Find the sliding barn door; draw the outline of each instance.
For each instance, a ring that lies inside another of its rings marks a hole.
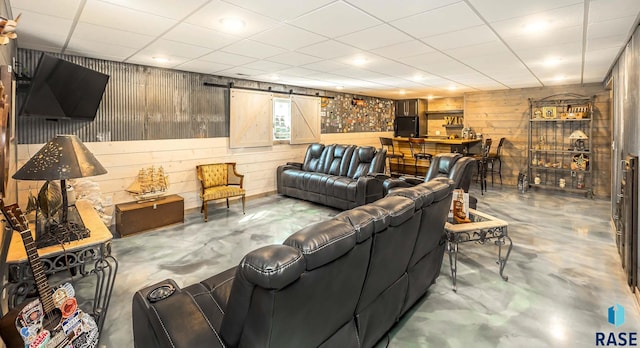
[[[229,130],[230,144],[230,148],[273,146],[273,102],[272,104],[273,97],[272,93],[236,89],[231,89],[230,98],[230,126]]]
[[[320,97],[291,96],[291,144],[300,144],[311,143],[320,141],[320,131],[321,127],[320,110]]]

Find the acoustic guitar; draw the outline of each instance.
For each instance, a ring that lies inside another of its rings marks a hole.
[[[34,241],[25,216],[16,203],[5,207],[0,198],[0,208],[8,224],[21,235],[35,281],[39,298],[32,301],[26,301],[10,311],[0,319],[0,335],[8,348],[93,348],[97,346],[99,337],[98,329],[94,319],[88,314],[79,309],[75,295],[75,291],[71,283],[66,283],[53,290],[49,285]]]

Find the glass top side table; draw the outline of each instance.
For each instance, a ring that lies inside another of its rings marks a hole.
[[[457,257],[460,243],[471,242],[476,242],[479,244],[484,244],[488,241],[494,241],[494,244],[498,246],[498,257],[499,273],[503,280],[507,281],[508,277],[502,274],[507,263],[513,245],[512,241],[507,232],[508,223],[505,221],[473,209],[469,209],[469,214],[470,223],[455,223],[452,219],[444,224],[448,242],[447,248],[449,255],[453,287],[453,291],[457,291],[456,279],[457,275]],[[508,241],[508,248],[503,258],[502,248]]]

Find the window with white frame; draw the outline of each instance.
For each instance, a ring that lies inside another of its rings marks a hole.
[[[287,140],[291,140],[291,100],[282,98],[273,98],[273,141]]]

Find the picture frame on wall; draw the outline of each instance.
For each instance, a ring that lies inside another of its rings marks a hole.
[[[552,106],[542,107],[542,114],[543,118],[548,119],[555,119],[556,117],[556,107]]]

